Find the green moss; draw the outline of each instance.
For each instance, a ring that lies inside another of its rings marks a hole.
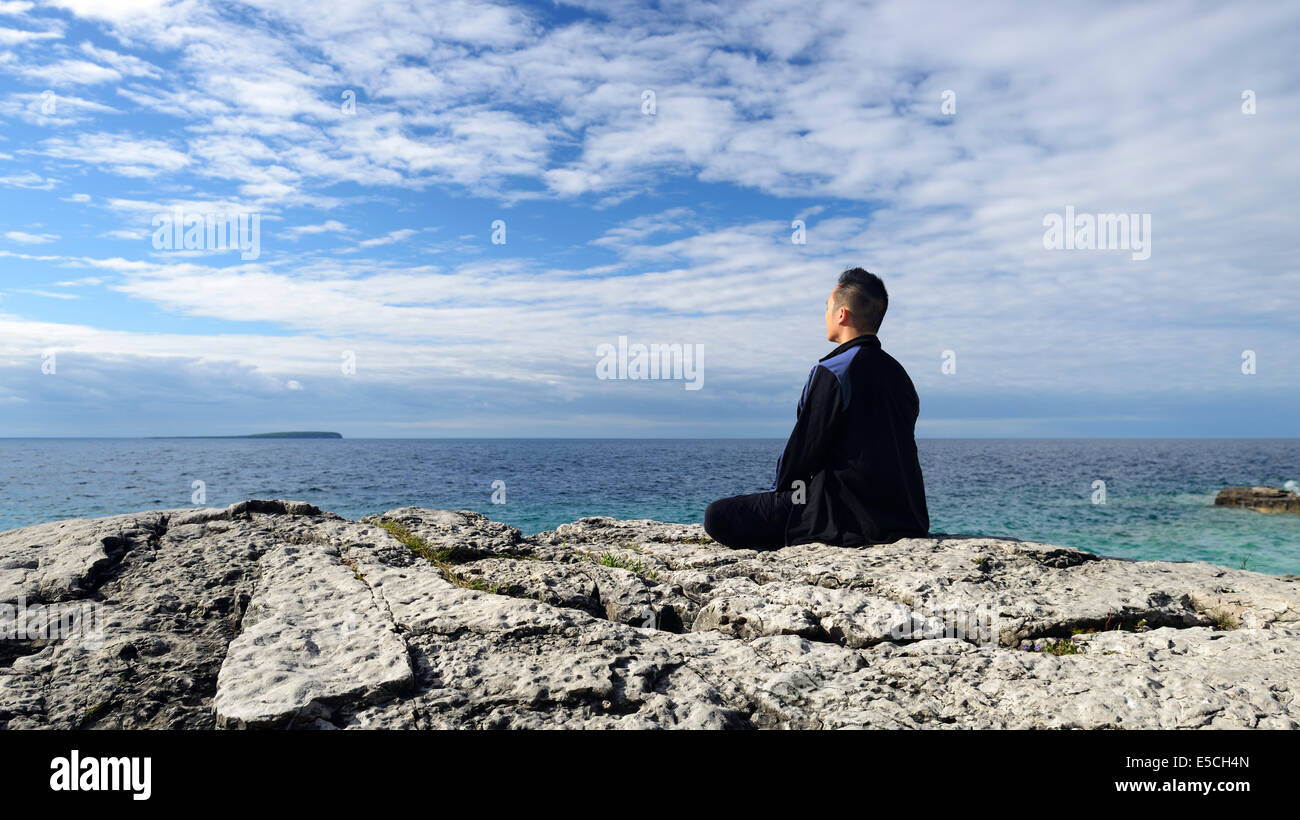
[[[1150,629],[1145,618],[1137,620],[1133,625],[1126,625],[1122,619],[1113,621],[1110,616],[1100,630],[1092,626],[1086,629],[1077,628],[1071,629],[1071,638],[1042,638],[1031,641],[1022,641],[1021,649],[1025,651],[1041,652],[1057,655],[1081,654],[1085,651],[1083,645],[1075,641],[1073,636],[1095,634],[1107,631],[1123,631],[1142,632]]]
[[[702,536],[692,536],[681,539],[678,543],[691,544],[697,544],[701,545],[706,544],[717,543],[710,537],[706,535]]]
[[[471,553],[454,547],[437,549],[393,520],[384,519],[377,524],[416,554],[432,563],[443,575],[449,581],[459,587],[499,594],[499,586],[480,579],[467,579],[454,570],[454,564],[472,557]]]
[[[1071,638],[1054,641],[1044,648],[1044,651],[1049,654],[1059,655],[1078,654],[1082,651],[1080,646]]]
[[[94,720],[105,712],[112,703],[112,698],[87,708],[83,714],[82,721],[83,726],[91,724]]]
[[[89,725],[109,710],[114,704],[118,690],[126,685],[125,675],[119,675],[114,687],[113,691],[108,698],[103,701],[88,707],[83,711],[81,726],[84,727]]]
[[[1149,629],[1148,623],[1145,618],[1139,619],[1136,623],[1131,626],[1126,626],[1123,618],[1112,623],[1112,616],[1108,615],[1107,620],[1100,631],[1122,631],[1143,632]],[[1095,627],[1091,627],[1085,630],[1077,628],[1071,630],[1072,634],[1087,634],[1099,632]]]
[[[1054,638],[1045,638],[1032,641],[1023,641],[1020,649],[1026,651],[1057,655],[1082,654],[1082,647],[1071,638],[1058,639]]]

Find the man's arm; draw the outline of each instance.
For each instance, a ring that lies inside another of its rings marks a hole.
[[[830,447],[836,437],[843,415],[843,396],[839,382],[833,373],[825,367],[815,366],[804,389],[799,406],[796,423],[778,463],[775,491],[791,490],[794,480],[807,480],[826,463]]]

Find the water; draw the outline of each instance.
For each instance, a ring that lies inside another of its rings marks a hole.
[[[0,439],[0,530],[60,519],[190,506],[193,481],[206,482],[206,506],[221,506],[250,498],[293,498],[354,518],[404,505],[476,510],[530,534],[591,514],[700,523],[706,504],[717,497],[769,489],[782,440],[714,440],[286,440]],[[1211,505],[1216,490],[1230,485],[1281,484],[1300,478],[1300,439],[1021,439],[931,439],[918,441],[934,532],[1012,536],[1078,547],[1102,554],[1147,559],[1200,560],[1272,573],[1300,573],[1300,515],[1265,515]],[[505,481],[506,504],[491,504],[493,481]],[[1095,480],[1106,482],[1106,504],[1093,504]]]

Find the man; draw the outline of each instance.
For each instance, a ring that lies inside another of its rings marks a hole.
[[[825,320],[828,341],[840,344],[813,367],[799,401],[796,425],[778,462],[776,481],[771,491],[722,499],[708,505],[703,526],[713,539],[732,548],[767,549],[812,542],[849,546],[892,542],[902,537],[925,535],[930,526],[914,433],[920,403],[913,384],[901,364],[881,349],[877,334],[889,302],[882,280],[861,268],[845,270],[827,300]]]

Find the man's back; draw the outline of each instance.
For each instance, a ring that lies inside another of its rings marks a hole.
[[[815,365],[799,402],[798,421],[778,465],[777,491],[793,490],[795,480],[805,481],[806,503],[794,505],[787,527],[786,542],[790,544],[817,542],[845,545],[887,542],[928,532],[929,520],[914,434],[920,404],[913,383],[901,364],[881,349],[877,336],[864,334],[839,346]]]

